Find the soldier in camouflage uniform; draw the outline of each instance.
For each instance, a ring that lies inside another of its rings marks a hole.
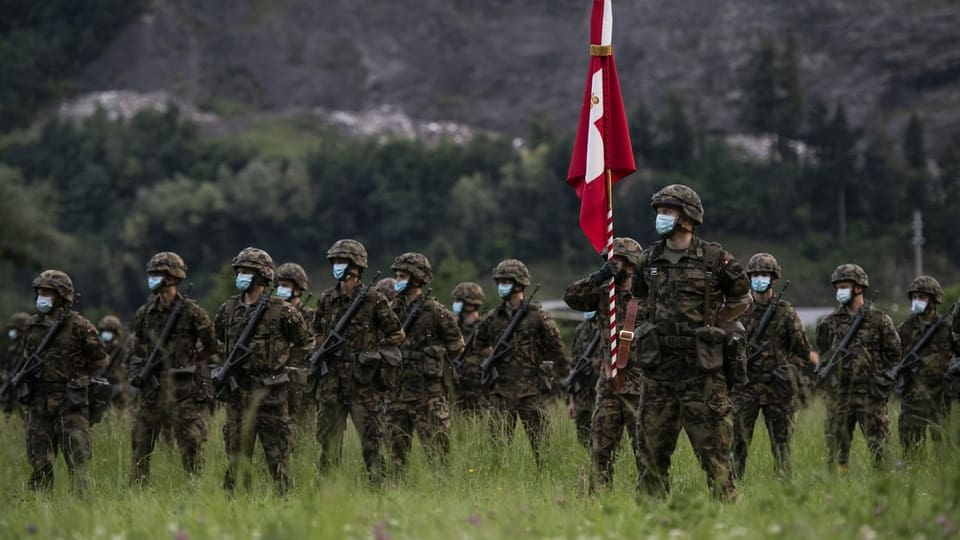
[[[349,414],[360,436],[363,457],[371,482],[380,482],[385,472],[380,448],[384,430],[383,416],[387,391],[395,385],[399,367],[399,356],[388,353],[386,348],[399,346],[404,340],[404,333],[385,296],[372,287],[361,287],[362,271],[367,268],[367,252],[359,241],[343,238],[334,243],[327,253],[337,284],[320,295],[313,324],[317,344],[322,344],[335,328],[353,301],[354,295],[362,292],[363,298],[360,309],[350,320],[342,336],[344,343],[333,357],[325,360],[328,372],[319,379],[317,387],[318,415],[317,438],[321,446],[319,468],[322,473],[340,462],[346,421]]]
[[[552,317],[536,303],[530,303],[529,310],[523,317],[509,343],[513,347],[510,356],[497,367],[500,376],[491,382],[490,394],[491,406],[497,414],[493,427],[495,436],[501,441],[511,436],[518,417],[521,421],[528,437],[539,468],[543,465],[542,447],[548,419],[546,412],[550,401],[552,382],[563,378],[569,370],[569,357]],[[485,314],[479,325],[476,344],[484,357],[491,354],[496,344],[524,299],[525,288],[530,285],[530,274],[525,264],[515,259],[507,259],[497,264],[493,274],[502,303]]]
[[[937,315],[937,306],[943,302],[943,292],[940,284],[934,277],[924,275],[914,279],[907,290],[911,304],[911,315],[899,326],[898,330],[904,354],[911,350],[932,324],[938,324],[933,334],[916,353],[919,357],[919,362],[913,369],[905,369],[900,372],[903,382],[900,392],[902,401],[898,425],[900,442],[906,458],[912,458],[924,442],[926,431],[930,429],[934,441],[942,440],[943,421],[950,413],[950,398],[945,393],[945,375],[952,359],[960,355],[960,341],[951,331],[954,321],[952,314]]]
[[[864,322],[847,348],[854,353],[847,362],[837,365],[830,380],[826,381],[825,393],[826,401],[825,435],[829,466],[837,465],[838,472],[846,472],[854,427],[859,423],[876,466],[883,464],[885,447],[889,436],[889,419],[886,408],[891,388],[885,373],[899,361],[901,350],[900,338],[890,317],[872,304],[865,305],[863,294],[869,286],[868,276],[860,266],[855,264],[842,264],[834,271],[831,277],[839,304],[837,310],[823,318],[817,326],[816,345],[823,359],[820,369],[830,365],[830,360],[860,309],[867,309]]]
[[[376,284],[375,287],[377,291],[384,295],[390,304],[399,296],[395,288],[396,280],[391,277],[381,278]]]
[[[198,476],[202,467],[202,448],[207,436],[205,412],[211,398],[209,385],[208,360],[218,352],[218,345],[209,316],[195,300],[184,297],[177,288],[187,275],[187,266],[178,254],[171,252],[157,252],[146,264],[147,286],[152,294],[148,301],[136,311],[133,327],[135,346],[130,371],[131,385],[141,389],[138,393],[132,431],[132,459],[129,482],[142,485],[148,479],[151,456],[161,433],[170,429],[176,439],[184,469],[192,476]],[[162,363],[148,376],[155,377],[160,387],[153,388],[142,368],[154,349],[158,349]],[[160,336],[178,302],[183,302],[183,308],[166,342],[158,347]]]
[[[292,347],[286,369],[290,380],[288,387],[288,404],[289,414],[299,432],[304,432],[311,424],[316,408],[316,402],[308,387],[305,358],[314,345],[312,337],[306,347]],[[307,275],[303,267],[296,263],[288,262],[282,264],[277,268],[276,277],[277,284],[276,295],[298,310],[308,325],[313,319],[315,309],[306,306],[302,297],[309,287]]]
[[[105,378],[111,383],[112,405],[119,410],[126,408],[130,395],[128,380],[129,363],[133,346],[132,341],[124,330],[123,326],[119,318],[113,315],[106,315],[98,322],[97,327],[109,358],[109,364],[100,375]]]
[[[628,360],[626,368],[620,370],[621,387],[616,391],[605,373],[596,379],[596,400],[591,409],[592,415],[590,424],[591,486],[595,488],[608,486],[612,479],[616,452],[625,429],[629,436],[638,470],[642,467],[640,439],[637,429],[641,384],[641,368],[638,362]],[[642,251],[640,244],[632,238],[622,237],[613,240],[613,258],[608,260],[598,271],[569,285],[564,293],[564,300],[571,309],[609,313],[609,279],[615,279],[618,330],[634,330],[624,328],[628,306],[634,299],[631,291]],[[600,345],[597,353],[603,366],[610,363],[609,318],[597,317],[593,323],[593,328],[601,334]],[[621,339],[619,347],[627,347],[627,343]]]
[[[453,298],[452,311],[456,316],[462,337],[469,348],[462,353],[463,359],[455,374],[456,402],[458,410],[472,414],[479,414],[488,408],[486,394],[481,382],[482,374],[480,364],[483,359],[476,345],[476,339],[470,344],[470,336],[474,334],[480,323],[480,310],[485,300],[485,296],[482,288],[479,284],[472,282],[462,282],[457,284],[451,293]]]
[[[225,448],[229,463],[224,479],[224,488],[230,492],[235,489],[241,462],[247,461],[242,477],[246,486],[250,481],[249,463],[258,437],[264,452],[265,460],[278,493],[285,494],[293,486],[289,471],[289,458],[293,444],[292,428],[288,412],[287,388],[289,379],[285,369],[291,349],[307,347],[310,340],[309,329],[299,310],[277,296],[266,298],[266,310],[254,327],[246,346],[253,351],[235,376],[239,388],[227,397],[227,416],[223,431]],[[232,266],[236,273],[235,284],[240,293],[230,297],[220,307],[214,319],[216,334],[222,342],[225,356],[238,345],[238,340],[256,309],[257,303],[275,277],[275,266],[269,254],[259,248],[246,247],[233,259]]]
[[[695,228],[703,223],[703,206],[697,193],[686,185],[673,184],[653,194],[651,205],[657,212],[655,228],[662,239],[643,251],[634,285],[634,295],[645,300],[645,319],[656,327],[649,333],[657,338],[648,347],[644,339],[648,334],[638,330],[644,375],[641,385],[641,406],[638,428],[644,444],[642,456],[646,461],[640,472],[640,490],[664,496],[669,490],[669,467],[681,428],[685,431],[706,475],[712,496],[732,501],[736,496],[729,458],[732,441],[733,419],[727,384],[732,369],[723,350],[729,339],[717,324],[734,321],[750,307],[749,281],[742,267],[733,256],[718,244],[705,241],[694,235]],[[660,354],[650,354],[657,347]]]
[[[46,270],[33,280],[32,285],[36,295],[37,314],[29,320],[21,352],[24,361],[36,350],[52,325],[62,317],[63,323],[42,354],[43,365],[35,377],[28,381],[29,394],[23,403],[27,414],[26,430],[27,456],[33,471],[30,478],[30,487],[35,490],[50,490],[54,480],[54,459],[61,450],[75,491],[85,495],[89,488],[88,464],[92,454],[92,437],[90,428],[88,392],[89,379],[107,364],[108,358],[94,324],[70,308],[74,299],[74,287],[68,275],[58,270]]]
[[[428,258],[420,253],[404,253],[396,258],[391,266],[396,276],[395,290],[400,294],[393,304],[393,311],[405,327],[405,340],[400,346],[403,362],[397,387],[391,394],[387,409],[387,433],[395,472],[401,473],[405,470],[407,453],[410,449],[414,433],[418,435],[428,458],[434,466],[445,462],[449,452],[450,410],[444,378],[452,360],[463,350],[464,342],[452,313],[433,297],[423,298],[423,287],[432,280],[432,270]],[[418,315],[414,310],[423,303]]]
[[[742,478],[757,417],[762,413],[771,445],[777,475],[786,476],[790,471],[790,440],[794,431],[796,410],[799,398],[798,378],[806,363],[817,364],[818,354],[813,351],[801,322],[792,305],[782,298],[774,298],[774,285],[781,276],[781,268],[775,257],[768,253],[757,253],[750,258],[746,271],[751,280],[752,308],[743,318],[747,335],[757,348],[753,350],[747,364],[747,378],[740,384],[734,384],[731,392],[734,410],[734,429],[733,462],[735,477]],[[757,336],[758,327],[772,301],[777,302],[762,336]]]
[[[587,353],[591,343],[597,338],[597,343],[590,355],[591,367],[589,372],[579,377],[579,392],[574,392],[571,388],[568,402],[568,413],[575,423],[577,438],[585,448],[590,449],[590,437],[591,421],[596,400],[596,386],[598,378],[602,371],[603,348],[598,345],[602,334],[596,323],[597,310],[584,312],[584,320],[578,324],[575,330],[571,353],[572,361],[575,365],[580,357]]]
[[[15,370],[21,359],[22,355],[21,348],[31,316],[28,312],[17,312],[11,316],[6,327],[6,332],[9,342],[8,346],[4,349],[5,355],[0,362],[0,377],[5,377]]]

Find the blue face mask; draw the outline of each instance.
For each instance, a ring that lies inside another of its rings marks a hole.
[[[408,284],[408,280],[402,280],[404,281],[397,280],[394,284],[394,288],[397,293],[401,293],[406,289]]]
[[[10,340],[14,340],[16,339],[18,334],[16,329],[10,329],[8,332],[8,336]]]
[[[851,301],[852,297],[852,289],[848,288],[838,288],[836,291],[836,299],[840,304],[845,305]]]
[[[656,217],[655,225],[657,233],[662,236],[668,235],[674,230],[677,217],[664,214],[658,214]]]
[[[335,279],[340,280],[343,278],[348,267],[348,263],[334,263],[332,269],[333,275]]]
[[[44,314],[50,312],[53,308],[53,301],[51,297],[45,296],[37,296],[36,301],[36,308],[39,313]]]
[[[292,288],[286,287],[278,286],[276,290],[276,296],[277,296],[285,300],[289,300],[292,296]]]
[[[453,313],[458,315],[463,311],[464,303],[465,302],[459,301],[455,301],[452,305],[452,309]]]
[[[252,274],[239,273],[236,275],[235,284],[237,289],[242,292],[247,290],[250,286],[252,284],[253,276]]]
[[[921,314],[927,309],[928,303],[926,300],[914,299],[911,302],[911,313],[916,314]]]
[[[771,282],[771,277],[767,276],[752,276],[751,279],[751,287],[754,291],[758,293],[762,293],[768,290],[770,286]]]
[[[103,342],[106,343],[112,342],[114,338],[114,333],[111,331],[102,331],[100,335]]]
[[[498,293],[500,297],[505,299],[510,296],[514,289],[514,285],[510,283],[502,283],[498,285]]]
[[[154,291],[158,289],[161,285],[163,281],[163,276],[148,276],[147,280],[147,284],[150,291]]]
[[[592,320],[596,317],[597,313],[597,311],[588,311],[583,314],[585,320]]]

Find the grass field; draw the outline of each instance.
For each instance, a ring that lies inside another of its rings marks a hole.
[[[62,459],[57,463],[55,491],[38,497],[25,487],[30,470],[25,458],[22,421],[16,417],[0,419],[0,494],[0,538],[173,538],[177,539],[222,538],[244,539],[305,538],[670,538],[957,538],[960,519],[960,455],[956,438],[960,428],[960,413],[955,408],[950,425],[951,443],[929,451],[913,465],[898,463],[900,452],[895,435],[890,442],[890,470],[875,471],[870,464],[861,434],[856,435],[849,473],[840,477],[827,470],[823,459],[822,406],[818,403],[801,412],[793,447],[795,475],[790,482],[775,478],[765,430],[758,427],[745,479],[737,485],[742,499],[731,505],[710,500],[703,475],[683,435],[672,469],[673,494],[665,501],[637,497],[634,488],[636,471],[628,447],[618,457],[615,486],[603,495],[584,496],[577,469],[588,468],[588,453],[576,443],[573,426],[558,403],[554,412],[545,470],[538,474],[526,438],[519,431],[508,448],[495,448],[478,422],[458,418],[449,468],[431,471],[416,444],[409,474],[404,480],[378,489],[367,488],[357,435],[349,429],[342,468],[321,479],[314,470],[318,449],[310,433],[300,441],[291,461],[297,488],[285,499],[275,496],[260,455],[255,459],[258,472],[252,489],[229,499],[220,487],[225,462],[220,431],[222,413],[214,419],[206,449],[206,472],[191,484],[181,470],[175,448],[161,443],[153,463],[150,486],[140,489],[128,489],[129,417],[114,415],[94,428],[93,490],[89,499],[77,500],[70,493]]]

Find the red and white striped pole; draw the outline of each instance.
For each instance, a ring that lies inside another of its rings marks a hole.
[[[609,375],[608,379],[616,379],[618,372],[617,362],[618,350],[616,295],[615,276],[610,279],[609,288],[609,304],[608,317],[611,355],[610,360],[610,369],[606,370]],[[608,260],[613,260],[614,254],[613,243],[614,239],[613,224],[612,181],[612,172],[608,167],[605,172],[606,180],[606,192],[608,204],[607,219],[607,240],[606,249]]]

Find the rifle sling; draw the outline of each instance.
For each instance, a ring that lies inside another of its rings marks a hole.
[[[636,320],[638,312],[639,303],[635,298],[631,298],[628,302],[626,310],[626,316],[619,335],[620,343],[617,354],[617,368],[622,369],[626,367],[628,363],[630,351],[634,340],[634,330],[636,327]]]

